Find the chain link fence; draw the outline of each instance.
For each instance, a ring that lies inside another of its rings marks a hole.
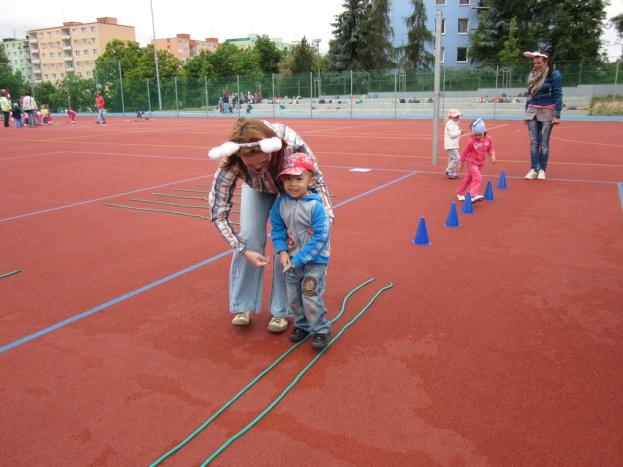
[[[180,76],[157,79],[129,79],[119,62],[98,62],[92,80],[73,80],[69,78],[60,83],[67,102],[56,103],[58,108],[69,106],[80,112],[94,111],[93,96],[96,89],[106,98],[108,112],[132,115],[138,111],[169,115],[225,116],[229,114],[263,116],[335,116],[350,117],[363,116],[412,117],[420,115],[430,117],[434,83],[433,71],[421,72],[397,68],[366,71],[349,71],[341,73],[315,72],[298,75],[277,74],[261,76],[243,76],[191,78]],[[513,115],[514,110],[521,112],[521,106],[502,108],[500,104],[518,104],[513,100],[525,93],[527,77],[531,69],[531,62],[454,68],[442,67],[442,108],[461,105],[483,111],[488,109],[475,104],[494,104],[493,113]],[[622,115],[623,86],[619,82],[620,62],[595,65],[582,62],[569,62],[555,65],[562,73],[566,101],[579,102],[585,115],[591,114],[591,101],[597,98],[615,104],[606,109],[604,115]]]

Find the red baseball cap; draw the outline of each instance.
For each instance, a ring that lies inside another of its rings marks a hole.
[[[281,172],[279,173],[278,177],[285,175],[293,175],[297,176],[303,174],[305,170],[308,170],[314,174],[315,170],[313,159],[308,154],[302,153],[293,153],[287,157],[287,161],[285,166]]]

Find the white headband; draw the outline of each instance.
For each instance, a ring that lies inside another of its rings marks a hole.
[[[257,142],[243,143],[239,143],[228,141],[219,146],[210,149],[208,153],[209,158],[213,160],[218,160],[232,155],[238,152],[240,148],[247,147],[260,147],[261,152],[269,154],[278,151],[282,148],[282,140],[277,136],[269,138],[263,139]]]

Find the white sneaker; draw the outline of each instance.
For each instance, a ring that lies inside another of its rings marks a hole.
[[[534,169],[530,169],[530,171],[526,174],[524,178],[527,180],[533,180],[537,178],[537,173]]]
[[[459,201],[463,201],[465,200],[465,196],[463,195],[457,194],[457,200]]]
[[[546,175],[544,170],[539,170],[538,172],[537,179],[540,180],[544,180],[546,179]]]
[[[268,325],[268,331],[275,333],[280,333],[285,331],[288,327],[288,319],[281,317],[277,317],[273,316],[270,321]]]
[[[476,195],[472,197],[471,196],[471,201],[474,202],[480,201],[484,199],[484,196],[482,195]]]
[[[237,313],[235,314],[233,319],[232,320],[232,325],[237,326],[245,326],[249,325],[252,319],[252,313],[250,312],[240,312],[242,313]]]

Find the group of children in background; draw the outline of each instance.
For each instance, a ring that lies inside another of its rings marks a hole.
[[[482,180],[481,170],[488,155],[492,163],[496,163],[496,156],[492,138],[486,134],[486,125],[482,119],[475,120],[471,125],[471,134],[463,150],[459,152],[459,141],[463,132],[459,125],[461,113],[459,109],[449,109],[444,134],[444,148],[448,154],[448,163],[444,174],[450,179],[456,179],[460,178],[458,174],[467,164],[467,175],[461,182],[456,192],[458,201],[464,201],[467,193],[471,194],[471,202],[481,201],[484,197],[480,193],[480,187]]]

